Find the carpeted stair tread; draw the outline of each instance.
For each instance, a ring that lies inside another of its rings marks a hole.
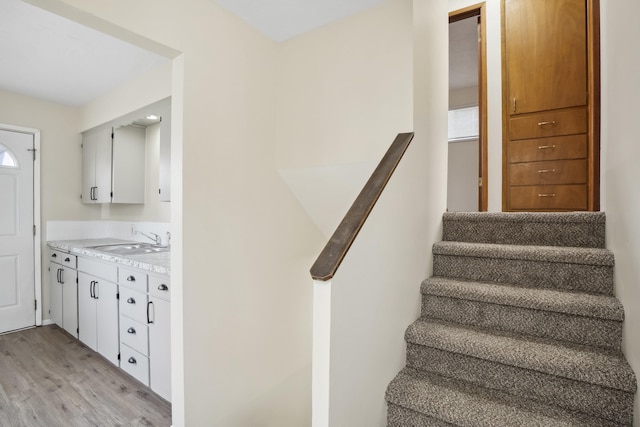
[[[604,266],[614,266],[614,256],[612,252],[606,249],[596,248],[563,247],[549,246],[510,245],[500,244],[457,242],[448,242],[444,241],[433,244],[433,254],[455,256],[481,258],[488,258],[529,261]]]
[[[407,342],[504,364],[616,389],[636,393],[636,381],[632,370],[621,354],[612,354],[585,347],[569,346],[556,341],[528,338],[511,334],[493,332],[435,320],[421,318],[408,327],[405,336]]]
[[[572,292],[541,288],[531,288],[501,284],[451,279],[440,277],[431,277],[422,282],[421,291],[423,295],[431,295],[526,308],[618,321],[624,321],[624,310],[622,305],[615,297],[604,295]]]
[[[494,390],[492,390],[405,367],[394,379],[387,388],[386,401],[405,409],[404,411],[396,411],[395,416],[404,416],[408,418],[405,423],[395,420],[393,425],[419,426],[428,424],[419,424],[421,415],[461,427],[509,427],[513,426],[578,427],[600,427],[619,426],[620,424],[524,399]],[[433,424],[438,426],[443,424]]]
[[[539,213],[527,212],[507,213],[450,212],[443,215],[443,241],[454,241],[553,246],[589,247],[600,248],[605,248],[605,212]]]

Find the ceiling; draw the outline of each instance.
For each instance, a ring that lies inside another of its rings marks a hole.
[[[75,107],[83,105],[95,98],[112,90],[130,79],[138,77],[168,61],[165,57],[150,52],[26,3],[20,0],[0,0],[0,85],[0,89]]]
[[[84,26],[19,0],[0,0],[0,89],[75,107],[83,105],[101,95],[109,92],[127,81],[140,76],[170,60],[164,57]],[[219,4],[250,24],[269,37],[277,41],[283,41],[316,28],[371,8],[387,0],[214,0]],[[468,37],[476,29],[464,21],[451,25],[451,65],[450,78],[452,88],[475,85],[472,79],[478,79],[473,70],[477,67],[476,44]]]

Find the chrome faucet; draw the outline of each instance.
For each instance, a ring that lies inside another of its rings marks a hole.
[[[156,245],[161,246],[162,242],[160,235],[151,232],[147,234],[138,230],[133,230],[134,234],[139,234],[149,239],[154,241]]]

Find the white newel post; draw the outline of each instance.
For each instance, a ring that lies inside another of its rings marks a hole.
[[[314,280],[313,285],[313,333],[312,356],[312,427],[329,427],[330,353],[331,313],[331,281],[320,281]]]

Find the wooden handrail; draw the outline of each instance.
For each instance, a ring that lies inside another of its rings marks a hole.
[[[330,280],[334,275],[377,201],[408,147],[414,136],[412,133],[399,133],[376,168],[345,216],[327,243],[310,270],[311,275],[314,280],[325,281]]]

